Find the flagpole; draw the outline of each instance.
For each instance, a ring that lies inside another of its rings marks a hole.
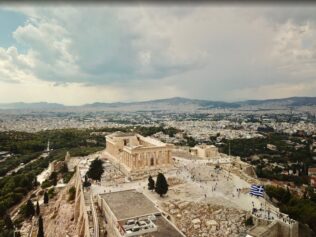
[[[265,215],[267,212],[267,206],[266,208],[267,204],[267,195],[265,192],[264,194],[265,208],[264,212],[265,210]],[[269,218],[269,214],[267,214],[268,220]]]
[[[265,207],[264,213],[266,214],[266,198],[264,194]]]

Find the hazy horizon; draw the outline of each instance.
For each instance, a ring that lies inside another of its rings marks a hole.
[[[176,97],[160,98],[155,98],[147,100],[137,100],[131,101],[133,100],[121,101],[115,101],[111,102],[101,101],[96,101],[88,103],[76,104],[70,104],[54,102],[43,101],[25,102],[21,101],[17,101],[5,103],[0,102],[0,106],[2,104],[12,104],[21,103],[30,104],[34,103],[34,104],[38,103],[57,104],[63,105],[66,106],[81,106],[91,104],[102,103],[106,104],[123,103],[136,103],[147,102],[163,100],[167,100],[179,98],[182,99],[194,100],[207,101],[214,102],[235,103],[256,100],[260,101],[271,100],[280,100],[292,98],[316,98],[316,96],[294,96],[282,98],[276,98],[258,99],[254,99],[234,100],[227,101],[223,100],[216,100],[208,99],[194,98],[184,97],[174,96]]]

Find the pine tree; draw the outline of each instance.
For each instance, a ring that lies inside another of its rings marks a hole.
[[[87,171],[87,176],[92,179],[101,181],[101,177],[104,171],[103,165],[103,161],[97,158],[91,162],[88,172]]]
[[[57,177],[57,173],[56,172],[52,172],[52,173],[49,178],[54,186],[56,186],[58,181]]]
[[[155,188],[155,182],[152,177],[153,176],[149,176],[148,181],[148,190],[154,190]]]
[[[48,204],[49,199],[48,194],[46,191],[44,194],[44,204]]]
[[[35,213],[34,205],[33,204],[31,200],[29,199],[26,204],[25,212],[25,216],[28,217],[30,217],[34,215]]]
[[[6,214],[4,217],[4,223],[7,229],[12,230],[10,229],[14,229],[14,227],[13,223],[9,214]]]
[[[85,179],[83,183],[83,187],[87,187],[91,186],[91,184],[88,180],[88,176],[86,174],[85,176],[84,180]]]
[[[156,184],[155,190],[160,196],[161,197],[165,194],[167,193],[168,189],[168,184],[165,177],[162,173],[158,173]]]
[[[40,212],[40,207],[38,202],[37,200],[36,207],[36,215],[39,216]]]
[[[41,215],[40,217],[39,215],[38,224],[38,232],[37,237],[44,237],[43,221],[42,216]]]
[[[39,184],[37,180],[37,177],[35,175],[32,185],[33,183],[34,188],[35,187]]]

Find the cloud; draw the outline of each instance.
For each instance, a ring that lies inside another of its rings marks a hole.
[[[315,79],[316,71],[316,31],[315,26],[310,23],[305,23],[301,25],[296,25],[290,22],[287,22],[281,26],[275,38],[276,43],[274,49],[274,54],[273,56],[278,58],[278,66],[280,70],[284,70],[288,72],[290,77],[305,79]]]
[[[0,48],[0,81],[11,83],[17,83],[25,81],[33,80],[35,79],[32,73],[29,69],[30,68],[35,65],[34,64],[34,56],[31,51],[27,54],[20,54],[16,48],[14,47],[9,47],[8,49]]]
[[[78,104],[84,98],[88,100],[137,100],[179,96],[219,100],[231,100],[241,98],[280,97],[280,95],[313,94],[308,85],[314,83],[316,72],[316,13],[316,6],[298,7],[288,5],[282,12],[278,6],[235,7],[207,5],[181,6],[114,6],[98,4],[72,7],[68,6],[18,7],[5,9],[25,14],[28,20],[12,33],[17,45],[6,48],[0,48],[0,81],[18,82],[27,87],[31,81],[43,86],[43,91],[48,90],[59,92],[72,89],[79,90],[77,94],[92,95],[74,99]],[[295,84],[300,84],[300,90],[288,89],[293,88]],[[20,47],[26,47],[26,52],[21,53]]]
[[[18,28],[13,34],[15,39],[20,43],[27,46],[36,52],[37,61],[34,71],[37,77],[47,81],[84,82],[88,84],[104,84],[137,79],[155,79],[182,73],[198,66],[200,58],[177,58],[173,51],[168,38],[156,35],[154,31],[159,29],[150,28],[145,29],[142,23],[143,19],[132,21],[134,19],[139,19],[135,13],[140,13],[136,10],[135,12],[126,11],[127,15],[116,8],[101,7],[73,8],[66,7],[61,10],[62,14],[54,10],[36,11],[27,11],[31,20],[26,24]],[[145,62],[144,55],[148,56]]]

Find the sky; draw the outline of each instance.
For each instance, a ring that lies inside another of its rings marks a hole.
[[[52,102],[70,105],[77,105],[95,102],[139,101],[175,97],[228,101],[255,99],[280,98],[295,96],[316,96],[316,4],[293,5],[289,4],[276,5],[260,4],[256,5],[176,4],[160,5],[146,4],[120,5],[96,3],[87,5],[46,4],[34,6],[30,3],[23,5],[0,5],[0,103],[20,102]]]

